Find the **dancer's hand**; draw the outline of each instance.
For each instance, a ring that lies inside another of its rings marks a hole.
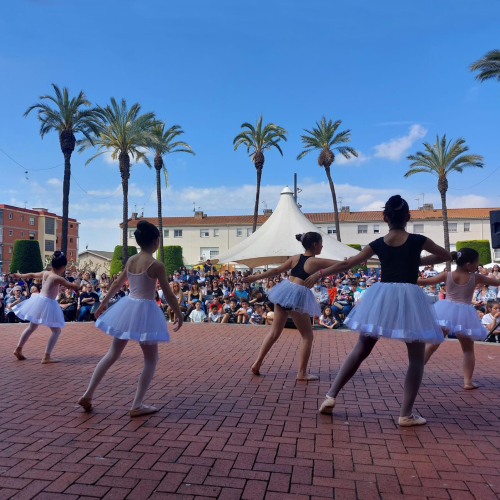
[[[183,317],[181,316],[177,316],[176,314],[176,319],[173,324],[173,331],[176,332],[182,327],[183,323]]]
[[[241,281],[247,283],[251,283],[257,281],[259,276],[258,274],[254,275],[251,275],[243,277]]]
[[[319,276],[319,272],[316,272],[308,277],[305,281],[305,285],[307,288],[311,288],[318,282]]]
[[[21,274],[19,273],[14,273],[11,275],[14,279],[18,280],[16,279],[21,279]]]
[[[101,314],[107,309],[107,304],[103,303],[101,303],[97,310],[94,314],[95,319],[98,319]]]

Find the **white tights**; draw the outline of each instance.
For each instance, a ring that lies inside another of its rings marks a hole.
[[[136,409],[141,407],[146,393],[153,378],[158,360],[158,344],[146,344],[140,343],[144,358],[144,366],[138,381],[137,391],[132,405],[132,409]],[[128,340],[113,338],[113,341],[108,352],[100,361],[97,365],[91,378],[88,388],[83,397],[91,400],[97,387],[108,370],[120,357],[128,342]]]
[[[57,342],[61,332],[61,328],[51,327],[50,329],[52,333],[48,341],[45,353],[50,355]],[[33,332],[37,329],[39,325],[33,323],[29,323],[28,327],[24,331],[21,336],[17,348],[23,348]]]

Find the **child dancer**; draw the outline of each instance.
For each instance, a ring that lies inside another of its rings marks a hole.
[[[35,273],[16,273],[12,275],[16,279],[42,279],[42,288],[40,293],[32,294],[30,298],[13,307],[13,312],[22,320],[31,321],[21,336],[18,345],[14,353],[18,360],[25,360],[22,350],[32,333],[37,329],[40,324],[44,324],[50,328],[52,333],[48,341],[45,352],[41,362],[43,364],[60,362],[59,360],[51,357],[51,353],[57,342],[62,328],[65,324],[63,312],[57,300],[60,285],[78,291],[81,285],[79,278],[71,283],[61,276],[66,272],[67,258],[61,251],[55,251],[51,263],[52,270]]]
[[[307,367],[311,352],[313,340],[313,334],[310,317],[321,316],[321,309],[311,290],[304,285],[304,280],[320,269],[332,264],[336,261],[315,258],[321,253],[323,245],[321,235],[315,231],[296,235],[296,239],[301,242],[305,250],[304,254],[290,257],[283,265],[260,274],[256,274],[243,278],[243,281],[249,283],[279,275],[291,269],[289,280],[285,279],[267,291],[269,300],[275,304],[273,323],[270,331],[264,340],[257,359],[251,368],[254,374],[259,375],[261,366],[268,352],[281,335],[289,314],[302,337],[299,369],[297,379],[306,381],[317,380],[318,376],[307,374]]]
[[[486,339],[487,329],[482,325],[475,308],[471,304],[475,288],[479,284],[494,286],[498,286],[500,282],[495,278],[490,278],[480,274],[474,274],[478,266],[479,254],[475,249],[463,248],[458,252],[452,252],[452,258],[458,264],[455,272],[443,272],[434,277],[417,280],[419,285],[435,284],[445,282],[447,292],[446,299],[438,301],[434,305],[439,321],[446,335],[454,333],[460,342],[463,353],[464,389],[472,390],[478,387],[472,380],[475,363],[474,346],[474,341]],[[425,362],[427,364],[432,354],[438,349],[438,345],[426,345]]]
[[[360,333],[357,343],[341,367],[319,411],[323,413],[331,414],[335,405],[335,397],[356,372],[361,364],[368,356],[380,337],[399,340],[406,343],[409,361],[409,365],[405,381],[403,401],[399,419],[399,426],[422,425],[426,423],[424,418],[412,414],[413,406],[423,377],[425,344],[442,342],[444,338],[434,310],[423,292],[417,284],[419,265],[446,261],[451,259],[450,253],[424,236],[406,233],[405,227],[410,218],[409,205],[398,194],[387,201],[384,211],[384,220],[389,226],[389,233],[366,246],[358,255],[323,270],[319,275],[329,275],[350,269],[355,265],[366,261],[375,254],[379,257],[383,273],[381,282],[374,284],[363,294],[363,298],[353,309],[345,321],[346,325]],[[316,282],[318,276],[316,273],[306,280],[306,286],[310,286]],[[433,255],[421,259],[420,254],[423,249]]]
[[[178,331],[182,325],[183,319],[177,298],[173,293],[168,283],[164,265],[152,256],[159,247],[159,231],[154,225],[146,221],[140,221],[134,234],[141,251],[127,261],[125,269],[114,282],[95,314],[97,321],[94,325],[113,337],[111,347],[95,368],[87,390],[77,403],[86,411],[90,411],[95,390],[111,366],[118,360],[129,340],[139,341],[144,357],[144,366],[138,382],[136,394],[129,415],[133,417],[154,413],[158,411],[156,407],[143,405],[143,399],[154,375],[158,358],[158,342],[169,342],[169,336],[166,321],[161,309],[157,305],[154,300],[157,279],[159,281],[167,302],[176,316],[173,331]],[[131,295],[123,297],[106,312],[109,301],[120,289],[128,278]]]

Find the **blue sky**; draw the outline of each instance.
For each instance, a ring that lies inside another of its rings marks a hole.
[[[158,118],[185,128],[184,138],[198,155],[173,155],[166,159],[171,185],[163,192],[164,215],[192,215],[193,205],[210,214],[252,214],[256,173],[244,150],[233,151],[232,140],[244,120],[254,122],[260,114],[290,131],[283,158],[275,151],[267,154],[263,174],[262,207],[274,208],[282,186],[293,183],[293,173],[298,172],[303,211],[330,211],[332,206],[324,171],[317,165],[314,153],[299,162],[295,159],[301,148],[300,133],[322,117],[342,120],[342,128],[352,129],[352,146],[362,154],[353,162],[337,161],[332,173],[343,204],[355,209],[378,209],[391,194],[401,192],[415,209],[419,193],[425,193],[425,201],[440,205],[435,178],[422,174],[406,180],[403,176],[408,166],[407,155],[420,149],[422,140],[434,141],[436,133],[465,138],[472,152],[485,156],[485,170],[473,170],[450,178],[449,204],[453,207],[500,206],[499,191],[494,186],[499,173],[475,187],[500,165],[498,148],[500,127],[500,83],[477,84],[467,66],[498,45],[499,2],[493,0],[474,3],[452,0],[410,2],[361,0],[356,2],[277,0],[264,2],[202,1],[179,2],[110,0],[105,1],[21,0],[4,4],[0,21],[0,104],[0,147],[28,169],[53,167],[63,162],[56,134],[39,139],[36,114],[23,119],[23,111],[42,94],[51,92],[52,81],[74,93],[83,88],[92,102],[105,105],[111,96],[141,103],[143,111],[155,111]],[[72,180],[69,215],[80,220],[80,248],[112,249],[118,242],[118,224],[121,219],[121,195],[118,167],[107,157],[83,166],[92,150],[72,156],[72,173],[87,195]],[[0,152],[0,203],[47,207],[61,214],[62,168],[30,172],[27,179],[20,168]],[[142,163],[132,168],[130,209],[143,207],[146,216],[156,215],[155,175]]]

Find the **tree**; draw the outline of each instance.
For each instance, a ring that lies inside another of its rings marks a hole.
[[[450,251],[448,219],[446,193],[448,189],[448,175],[454,172],[462,173],[464,168],[473,167],[482,168],[484,165],[482,156],[475,154],[464,154],[470,149],[465,144],[465,139],[461,138],[454,141],[446,141],[446,134],[441,139],[436,135],[436,142],[432,145],[426,142],[423,143],[425,151],[408,156],[407,159],[411,161],[410,167],[404,176],[407,177],[419,173],[428,173],[438,177],[438,190],[441,196],[444,234],[444,241],[446,250]]]
[[[470,65],[470,71],[478,71],[478,73],[475,77],[475,79],[481,82],[481,83],[489,79],[495,78],[498,81],[500,81],[500,50],[494,49],[485,54],[482,58],[475,62]]]
[[[160,241],[159,254],[161,262],[164,262],[163,236],[162,217],[161,182],[160,172],[163,171],[165,182],[165,187],[168,187],[168,172],[164,163],[163,157],[168,154],[183,152],[195,155],[191,147],[185,142],[173,140],[184,132],[179,125],[174,125],[165,130],[165,122],[156,125],[153,130],[156,137],[156,141],[151,150],[154,155],[154,167],[156,171],[157,202],[158,204],[158,224],[160,235]]]
[[[81,152],[91,146],[96,145],[98,149],[97,153],[87,160],[86,165],[100,155],[110,152],[113,160],[118,160],[122,184],[123,200],[122,246],[123,246],[122,264],[124,268],[128,259],[127,244],[128,222],[128,184],[130,176],[130,162],[131,158],[137,162],[142,161],[151,168],[151,164],[146,155],[147,149],[151,147],[157,140],[152,128],[158,123],[153,112],[140,114],[141,107],[137,102],[128,109],[124,98],[119,105],[114,98],[110,98],[111,104],[104,107],[98,106],[96,110],[101,122],[98,133],[92,140],[88,138],[78,142],[81,146],[79,150]]]
[[[164,250],[164,259],[162,262],[164,263],[167,276],[174,273],[174,271],[181,269],[183,265],[182,247],[177,245],[172,245],[170,246],[166,246]],[[158,249],[157,255],[157,259],[160,259],[160,249]]]
[[[10,273],[15,273],[19,272],[24,273],[40,272],[44,269],[40,249],[39,242],[35,240],[15,240],[14,243],[12,258],[10,265]]]
[[[309,135],[301,135],[304,150],[297,156],[297,160],[300,160],[310,152],[315,150],[320,152],[318,158],[318,165],[324,168],[328,180],[333,202],[337,240],[341,242],[340,225],[337,201],[334,184],[331,175],[331,166],[335,159],[335,155],[332,150],[334,150],[343,155],[346,159],[350,159],[351,155],[357,158],[358,154],[352,147],[340,145],[351,141],[351,130],[346,130],[336,134],[337,129],[341,123],[341,119],[333,123],[331,119],[327,122],[325,117],[323,116],[320,122],[316,122],[316,127],[311,130],[303,129]]]
[[[25,118],[33,110],[38,109],[38,118],[41,122],[40,135],[42,139],[49,131],[58,131],[60,145],[64,158],[63,203],[61,251],[67,255],[69,202],[71,167],[71,157],[75,148],[76,140],[75,134],[81,133],[92,144],[92,135],[98,132],[97,122],[98,116],[95,109],[81,109],[90,108],[91,104],[87,99],[84,92],[80,91],[77,97],[69,98],[68,88],[64,87],[61,91],[57,85],[52,84],[55,92],[55,97],[48,95],[39,96],[41,100],[47,99],[53,102],[57,107],[52,108],[46,103],[40,102],[30,106],[24,114]]]
[[[109,273],[111,276],[116,273],[117,274],[124,269],[123,260],[123,247],[120,245],[115,246],[113,255],[110,266]],[[127,259],[132,256],[137,254],[137,249],[135,246],[127,247]]]
[[[262,127],[263,115],[256,122],[256,127],[246,122],[241,125],[242,129],[247,129],[237,135],[233,140],[234,150],[236,151],[240,145],[245,145],[257,172],[256,198],[254,211],[253,228],[252,232],[256,231],[258,213],[262,172],[265,160],[264,151],[273,147],[277,149],[283,157],[283,153],[279,145],[280,140],[288,141],[285,135],[289,133],[283,128],[272,123],[269,123]]]
[[[463,248],[470,248],[475,250],[479,253],[479,257],[478,264],[483,265],[490,264],[492,260],[491,255],[491,248],[489,240],[465,240],[463,241],[457,241],[456,245],[457,251],[461,250]]]

